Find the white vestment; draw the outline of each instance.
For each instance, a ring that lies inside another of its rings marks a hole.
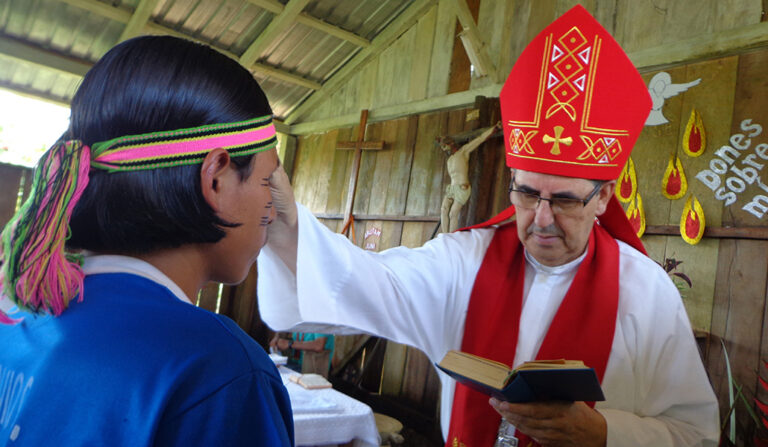
[[[495,230],[491,228],[443,234],[418,249],[399,247],[377,253],[358,249],[342,235],[332,233],[299,204],[299,230],[296,275],[291,272],[267,244],[258,259],[259,278],[258,285],[259,309],[263,320],[276,330],[295,330],[329,333],[369,333],[421,349],[434,362],[439,362],[448,350],[460,350],[468,304],[475,278]],[[620,241],[620,270],[618,314],[610,356],[602,384],[606,400],[595,405],[607,421],[608,447],[627,446],[716,446],[719,434],[718,404],[701,362],[689,322],[677,289],[661,266]],[[526,276],[518,345],[514,365],[533,359],[583,257],[562,266],[546,268],[527,255]],[[441,413],[443,436],[447,436],[455,386],[455,381],[439,371],[442,386]]]

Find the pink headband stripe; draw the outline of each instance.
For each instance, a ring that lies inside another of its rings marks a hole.
[[[277,134],[273,123],[264,127],[245,132],[228,135],[221,135],[168,143],[157,143],[139,146],[132,148],[121,148],[114,152],[108,152],[97,157],[94,161],[107,163],[111,162],[132,161],[137,161],[206,152],[216,148],[231,148],[251,144],[255,142],[268,140]]]

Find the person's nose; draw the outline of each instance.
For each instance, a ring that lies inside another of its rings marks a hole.
[[[540,200],[535,209],[535,213],[534,222],[539,228],[543,228],[548,226],[554,223],[554,214],[552,210],[550,202],[546,200]]]

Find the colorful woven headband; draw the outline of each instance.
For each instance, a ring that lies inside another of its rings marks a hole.
[[[70,216],[89,181],[89,170],[93,168],[114,172],[145,170],[201,163],[208,152],[216,148],[224,148],[232,157],[250,155],[276,147],[276,132],[270,115],[241,122],[209,125],[192,128],[121,137],[93,144],[90,148],[77,140],[58,142],[46,152],[36,168],[30,196],[5,227],[0,238],[0,284],[3,294],[21,309],[35,313],[48,313],[60,315],[72,299],[81,296],[84,275],[80,267],[80,256],[65,252],[65,242],[68,237]],[[0,323],[13,323],[19,320],[12,320],[0,310]]]

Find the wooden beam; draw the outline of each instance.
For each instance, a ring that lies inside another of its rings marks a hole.
[[[477,96],[498,97],[501,90],[502,84],[496,84],[481,88],[452,94],[378,108],[369,111],[369,123],[384,121],[405,116],[441,110],[460,108],[473,105]],[[290,126],[290,135],[302,135],[323,132],[337,128],[354,126],[360,118],[355,114],[349,114],[323,120],[294,124]]]
[[[297,16],[304,8],[308,4],[310,0],[290,0],[282,11],[276,15],[267,27],[244,52],[240,58],[240,63],[247,67],[250,66],[258,60],[261,54],[274,40],[294,23]]]
[[[141,31],[149,21],[154,10],[159,0],[140,0],[136,8],[118,40],[120,42],[137,36],[141,34]]]
[[[125,8],[112,6],[106,3],[95,0],[57,0],[59,1],[81,9],[86,10],[98,15],[123,23],[128,23],[132,16],[132,10]]]
[[[122,23],[128,23],[132,16],[131,11],[123,8],[111,6],[96,0],[57,0]],[[265,64],[255,63],[249,68],[253,70],[286,82],[313,90],[319,89],[321,84],[295,74]],[[168,35],[208,44],[188,35],[171,28],[166,27],[153,22],[147,22],[144,27],[149,34]],[[222,49],[216,48],[216,50],[235,60],[239,60],[239,57],[235,54]]]
[[[362,214],[353,214],[354,220],[357,221],[383,221],[406,222],[439,222],[440,218],[439,216],[422,216],[400,215],[384,215]],[[343,220],[345,216],[342,214],[331,214],[319,213],[314,216],[319,219],[339,220]]]
[[[80,76],[84,76],[93,64],[89,61],[67,56],[26,42],[9,36],[0,34],[0,53],[12,58],[33,64],[49,68],[64,73]]]
[[[640,72],[649,72],[672,66],[680,65],[698,61],[731,55],[768,46],[768,21],[724,31],[702,35],[689,39],[664,44],[656,47],[636,51],[627,55]]]
[[[486,45],[484,43],[474,18],[465,0],[448,0],[453,8],[457,18],[463,29],[459,36],[461,39],[466,52],[477,73],[481,76],[488,76],[495,83],[499,82],[496,68],[488,53]]]
[[[288,124],[292,124],[309,111],[314,109],[320,101],[327,97],[343,85],[347,80],[358,72],[358,67],[379,54],[393,43],[399,36],[413,25],[435,4],[435,0],[413,0],[409,7],[402,12],[395,20],[373,39],[370,47],[363,49],[328,80],[324,83],[322,88],[318,90],[290,114],[285,121]]]
[[[764,240],[768,240],[768,227],[705,227],[703,238],[732,239],[741,239]],[[680,228],[676,225],[656,225],[654,226],[647,226],[644,235],[650,235],[680,236]]]
[[[304,25],[326,33],[364,48],[371,45],[370,41],[358,35],[305,13],[300,13],[296,18],[296,22],[300,23]],[[247,0],[251,3],[275,14],[280,14],[286,6],[275,0]]]

